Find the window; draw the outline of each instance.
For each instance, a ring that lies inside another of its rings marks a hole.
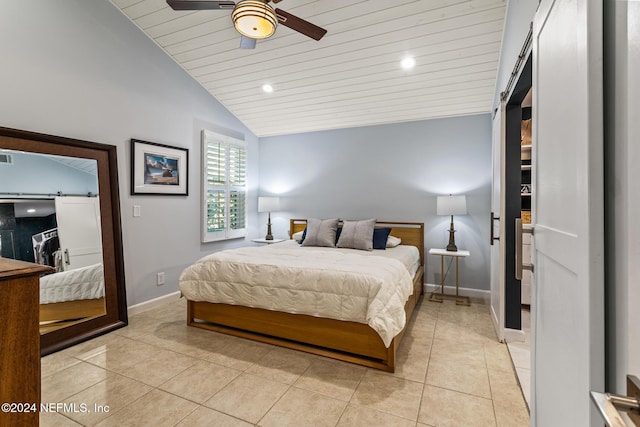
[[[203,169],[203,190],[202,227],[203,231],[202,242],[208,242],[243,237],[247,235],[247,207],[247,149],[245,141],[203,130],[202,135]]]

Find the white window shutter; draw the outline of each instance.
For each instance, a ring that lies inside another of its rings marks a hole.
[[[247,152],[246,143],[230,137],[203,130],[202,135],[203,163],[203,192],[202,227],[203,231],[202,242],[208,242],[243,237],[247,235]]]

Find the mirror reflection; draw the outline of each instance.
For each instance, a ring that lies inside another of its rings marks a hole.
[[[10,150],[0,150],[0,256],[51,266],[56,271],[40,278],[40,332],[43,334],[105,314],[105,291],[97,169],[97,160],[21,152]]]

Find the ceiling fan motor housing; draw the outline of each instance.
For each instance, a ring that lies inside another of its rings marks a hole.
[[[246,37],[257,39],[262,39],[267,38],[274,34],[278,21],[275,11],[264,1],[256,0],[242,0],[237,3],[232,13],[232,20],[237,31]]]

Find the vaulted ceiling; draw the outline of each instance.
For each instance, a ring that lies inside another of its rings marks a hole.
[[[230,10],[174,11],[162,0],[110,0],[131,20],[231,112],[258,136],[265,136],[419,120],[490,112],[493,99],[506,6],[505,0],[282,0],[278,7],[328,30],[327,35],[318,42],[279,24],[274,36],[257,42],[255,50],[239,49],[240,37],[233,27]],[[399,64],[407,56],[415,58],[416,66],[408,71]],[[266,94],[261,88],[265,84],[271,85],[275,91]]]

